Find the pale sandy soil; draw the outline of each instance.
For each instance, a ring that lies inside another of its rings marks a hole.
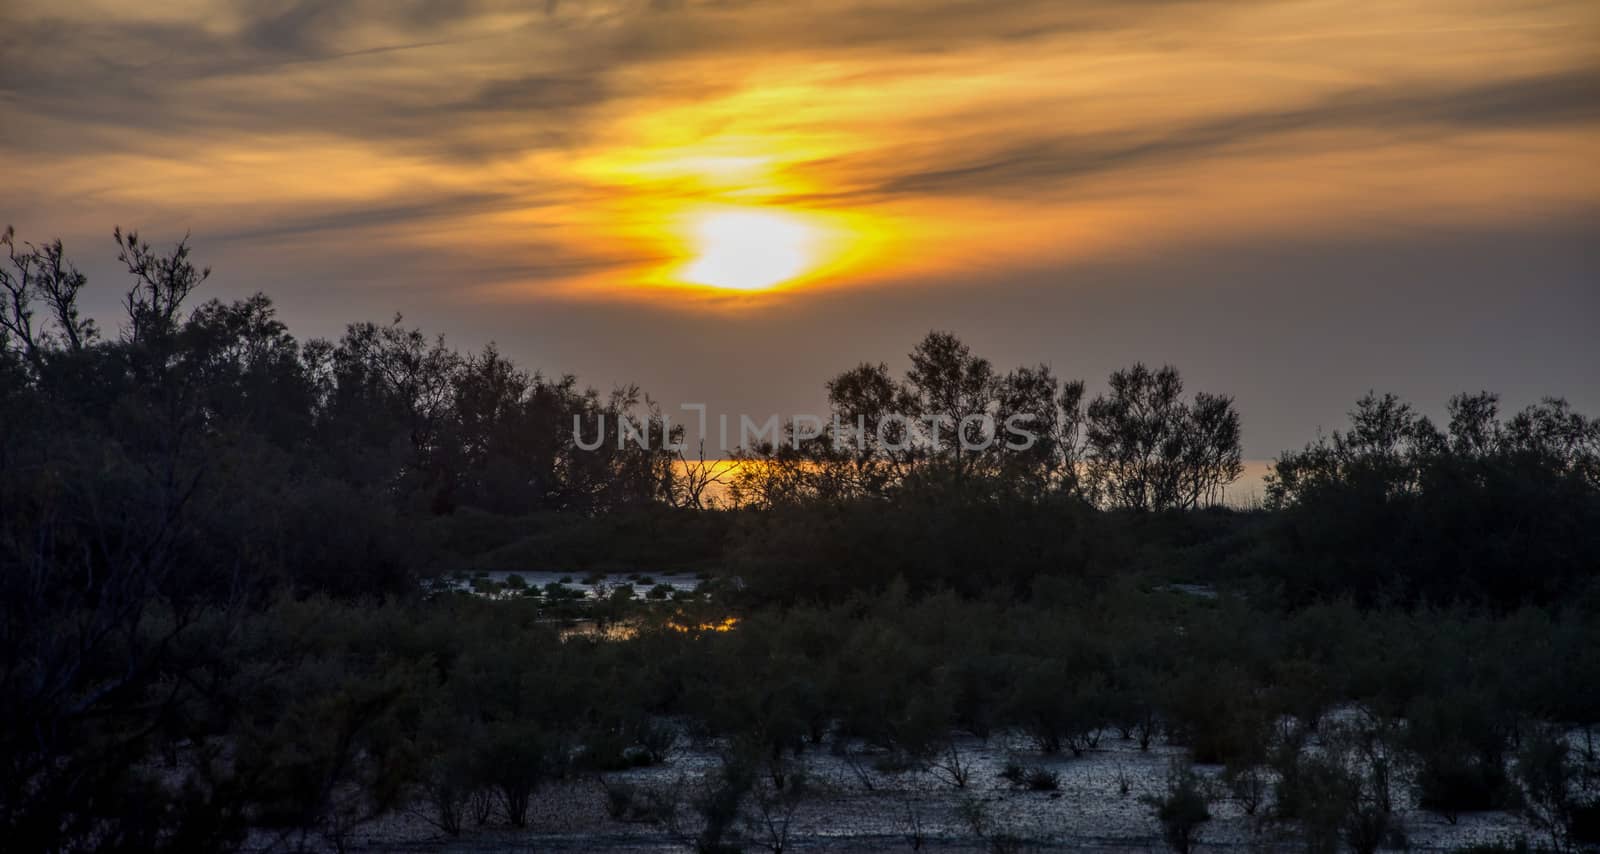
[[[959,812],[963,799],[978,799],[995,830],[1023,840],[1022,851],[1162,851],[1159,827],[1139,795],[1159,792],[1170,764],[1182,751],[1161,745],[1141,753],[1136,744],[1108,735],[1098,748],[1079,758],[1039,756],[1019,740],[962,741],[959,748],[972,767],[969,787],[962,791],[924,772],[886,774],[869,771],[871,790],[848,762],[821,749],[803,756],[815,793],[795,812],[787,851],[911,851],[915,827],[920,826],[924,849],[945,852],[988,850]],[[608,816],[602,781],[588,777],[548,786],[537,795],[528,829],[505,828],[497,817],[484,828],[467,827],[460,838],[448,838],[417,815],[393,815],[359,828],[349,838],[353,851],[493,852],[572,851],[656,852],[692,850],[655,823],[619,821]],[[1411,851],[1447,851],[1475,842],[1503,840],[1528,831],[1515,817],[1502,813],[1468,814],[1453,826],[1439,816],[1416,810],[1404,784],[1394,794]],[[1224,798],[1212,806],[1213,819],[1203,827],[1200,850],[1271,851],[1304,849],[1289,827],[1269,825],[1247,816],[1237,804]],[[689,747],[664,766],[605,775],[607,783],[687,791],[717,762],[713,750]],[[1059,792],[1017,792],[996,776],[1011,755],[1028,765],[1046,767],[1060,774]],[[744,833],[746,851],[771,850],[758,835]],[[251,841],[258,847],[269,841],[258,834]],[[1200,767],[1201,772],[1215,777],[1218,768]],[[1130,784],[1127,795],[1120,792],[1123,778]]]

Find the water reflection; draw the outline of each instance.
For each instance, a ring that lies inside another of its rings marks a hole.
[[[693,575],[675,572],[651,573],[589,573],[480,571],[473,573],[462,572],[431,579],[427,584],[433,592],[463,592],[494,599],[543,597],[547,601],[596,601],[612,597],[621,591],[631,590],[635,598],[678,601],[695,594],[703,579]]]
[[[602,622],[594,620],[575,620],[563,625],[559,632],[559,638],[563,643],[574,639],[610,642],[629,641],[638,637],[639,627],[636,621],[614,621]]]
[[[631,641],[638,637],[645,622],[642,618],[632,618],[624,620],[604,621],[589,619],[563,621],[558,637],[564,642],[575,639],[608,642]],[[680,613],[662,623],[663,627],[674,632],[696,636],[734,631],[739,622],[739,618],[730,616],[720,620],[694,622]]]
[[[739,622],[738,617],[727,617],[720,621],[712,622],[702,622],[690,624],[681,621],[677,618],[669,619],[665,624],[666,628],[682,633],[720,633],[732,631]]]

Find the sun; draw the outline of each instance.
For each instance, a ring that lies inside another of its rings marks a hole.
[[[802,276],[820,265],[822,235],[820,227],[795,214],[771,208],[717,208],[696,213],[689,218],[687,237],[693,256],[678,275],[687,283],[726,289],[752,291],[768,289]]]

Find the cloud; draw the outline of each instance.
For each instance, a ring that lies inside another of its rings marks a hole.
[[[570,143],[583,116],[617,97],[661,98],[668,93],[660,76],[648,74],[625,92],[617,81],[634,71],[673,62],[871,53],[873,57],[953,51],[989,42],[1040,39],[1050,34],[1130,25],[1148,4],[1136,4],[1133,13],[1112,2],[1064,4],[1042,0],[938,0],[862,2],[839,0],[810,4],[759,2],[662,3],[651,0],[596,0],[574,3],[423,0],[258,2],[217,2],[212,13],[184,18],[143,17],[135,5],[114,17],[58,11],[9,22],[0,37],[7,68],[0,87],[18,129],[0,144],[15,151],[94,151],[115,137],[125,146],[162,150],[196,135],[327,133],[441,157],[482,158],[518,145],[510,132],[497,145],[481,134],[436,120],[439,111],[486,111],[538,141],[537,128],[560,128],[551,139]],[[728,82],[712,76],[695,81],[688,94],[701,95]]]
[[[377,203],[319,211],[293,210],[275,214],[270,222],[210,233],[206,238],[222,243],[296,240],[311,237],[336,240],[347,238],[350,232],[409,225],[523,208],[527,202],[511,194],[488,193],[461,193],[414,200],[387,199]]]
[[[495,80],[483,85],[469,98],[445,105],[444,109],[465,112],[535,112],[570,111],[592,106],[604,100],[608,90],[598,75],[570,74],[564,75],[532,74],[515,78]]]
[[[1293,133],[1363,131],[1399,137],[1416,132],[1450,132],[1538,128],[1552,125],[1592,123],[1600,119],[1600,69],[1581,68],[1505,81],[1453,87],[1421,86],[1405,89],[1385,87],[1343,92],[1306,106],[1273,109],[1226,116],[1183,125],[1152,135],[1121,133],[1031,140],[946,165],[899,173],[862,192],[866,195],[1006,194],[1024,186],[1034,186],[1176,163],[1223,152],[1234,147],[1271,143]]]
[[[971,263],[976,256],[1022,265],[1091,227],[1135,235],[1253,226],[1259,235],[1363,219],[1373,210],[1518,205],[1507,217],[1569,203],[1587,191],[1561,173],[1600,119],[1600,76],[1572,19],[1589,11],[1559,0],[1465,8],[1444,0],[1407,5],[1369,28],[1358,9],[1268,0],[1082,0],[682,0],[471,0],[197,0],[183,16],[133,3],[103,14],[65,3],[21,15],[0,29],[1,150],[15,169],[12,205],[184,229],[239,245],[359,241],[378,254],[422,233],[443,244],[470,230],[475,245],[452,258],[539,284],[630,260],[658,261],[693,249],[663,241],[687,205],[801,203],[875,228],[885,208],[902,256],[871,259],[879,266]],[[1321,154],[1390,154],[1340,162],[1343,175],[1309,172],[1304,205],[1298,167]],[[1284,226],[1277,210],[1291,207],[1305,220]],[[1423,178],[1409,166],[1447,164]]]

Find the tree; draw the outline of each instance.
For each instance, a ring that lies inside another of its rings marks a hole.
[[[180,329],[181,346],[175,366],[206,429],[214,433],[255,434],[285,451],[303,453],[312,430],[313,389],[302,366],[300,346],[276,315],[276,310],[269,298],[260,293],[228,304],[214,299],[196,307]]]
[[[156,360],[151,363],[158,371],[165,366],[159,358],[166,355],[168,342],[177,333],[180,323],[180,311],[188,296],[210,276],[210,268],[196,268],[190,258],[191,249],[187,235],[166,254],[158,253],[133,230],[124,234],[119,228],[113,231],[118,247],[118,257],[135,280],[124,298],[129,324],[127,331],[128,340],[135,345],[150,348]]]
[[[1483,391],[1451,398],[1447,433],[1395,396],[1370,393],[1357,402],[1348,428],[1281,455],[1268,481],[1268,508],[1275,510],[1272,534],[1283,550],[1285,588],[1293,600],[1346,592],[1366,604],[1385,597],[1405,602],[1471,600],[1508,609],[1522,602],[1552,602],[1590,575],[1600,544],[1600,424],[1572,410],[1566,402],[1553,398],[1527,408],[1507,421],[1500,421],[1496,396]]]
[[[1082,394],[1082,383],[1068,383],[1065,392],[1048,366],[1042,364],[1035,367],[1022,367],[1010,372],[996,382],[996,405],[994,409],[995,443],[989,452],[1005,483],[1018,485],[1030,494],[1039,495],[1058,487],[1069,493],[1076,492],[1079,463],[1078,406],[1073,396]],[[1031,440],[1018,434],[1020,430],[1032,436]],[[1064,406],[1058,408],[1058,393]]]
[[[0,289],[4,289],[6,304],[0,314],[0,331],[22,348],[23,354],[36,370],[42,368],[44,355],[58,336],[65,351],[72,354],[80,353],[95,341],[97,332],[94,321],[81,318],[77,302],[79,293],[88,280],[66,257],[63,245],[59,239],[37,248],[27,243],[23,252],[17,251],[13,229],[8,225],[0,235],[0,245],[5,246],[10,267],[0,266]],[[54,333],[43,327],[35,329],[33,318],[35,301],[44,301],[54,325]]]
[[[64,257],[59,241],[18,254],[9,228],[4,239],[13,266],[3,282],[10,301],[3,338],[20,349],[29,377],[8,379],[0,449],[0,677],[0,775],[0,824],[8,840],[23,846],[160,848],[184,840],[195,846],[222,845],[239,827],[239,810],[219,802],[218,786],[189,798],[168,797],[160,810],[138,813],[135,803],[158,785],[143,768],[158,733],[186,727],[180,709],[198,694],[199,675],[218,662],[204,640],[235,625],[248,587],[235,562],[205,562],[202,481],[217,456],[184,397],[160,382],[150,387],[129,381],[128,368],[152,363],[153,343],[140,340],[104,345],[77,315],[76,297],[85,280]],[[133,243],[145,270],[181,270],[184,264]],[[33,323],[33,304],[42,298],[50,308],[51,325]],[[162,312],[174,321],[181,301],[172,290]],[[200,762],[186,780],[197,788],[206,770]],[[18,402],[25,417],[11,419],[9,407]],[[165,273],[151,273],[151,281],[168,282]]]
[[[892,378],[886,365],[864,363],[827,381],[826,386],[832,417],[826,428],[832,448],[842,453],[844,474],[841,485],[846,495],[881,495],[907,475],[915,459],[915,450],[911,447],[916,429],[904,419],[913,409],[911,392]]]
[[[1282,453],[1268,479],[1268,502],[1274,509],[1290,505],[1320,490],[1353,488],[1379,501],[1413,493],[1420,488],[1419,462],[1442,446],[1444,439],[1428,419],[1391,393],[1380,396],[1370,392],[1359,400],[1350,415],[1350,429],[1345,432],[1335,431],[1298,451]]]
[[[1231,398],[1202,392],[1197,393],[1188,411],[1184,430],[1185,436],[1179,469],[1178,502],[1181,507],[1190,508],[1221,502],[1223,488],[1237,479],[1243,473],[1240,419]]]
[[[970,449],[992,440],[995,434],[992,408],[997,378],[990,361],[972,354],[970,348],[950,333],[934,331],[928,334],[910,354],[911,367],[907,374],[908,390],[917,406],[916,415],[935,454],[943,458],[942,449],[949,449],[957,471],[965,474],[981,454]],[[987,424],[981,420],[986,417],[992,419]]]
[[[1189,404],[1182,399],[1183,384],[1177,370],[1169,365],[1155,371],[1140,363],[1110,375],[1110,392],[1091,401],[1086,411],[1087,469],[1090,493],[1108,506],[1143,511],[1190,509],[1220,497],[1220,489],[1242,474],[1239,419],[1231,398],[1201,393]]]
[[[703,438],[699,442],[698,456],[690,460],[681,449],[677,453],[677,465],[669,482],[667,502],[673,506],[701,510],[717,506],[718,498],[711,493],[716,488],[726,489],[733,483],[740,465],[734,460],[706,459],[705,442]]]
[[[366,480],[388,479],[397,496],[421,496],[425,506],[441,512],[452,507],[455,499],[454,447],[444,441],[453,412],[455,375],[462,360],[439,339],[430,340],[418,329],[404,327],[398,314],[390,324],[352,323],[338,344],[325,352],[327,357],[325,407],[319,420],[329,444],[356,452],[377,453],[377,468],[363,475]]]

